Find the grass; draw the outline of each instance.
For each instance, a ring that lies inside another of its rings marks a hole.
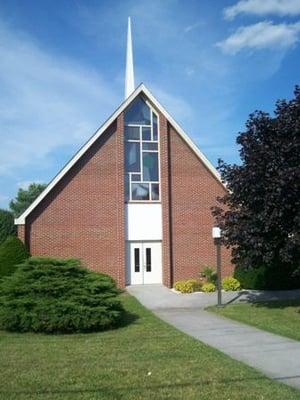
[[[292,300],[290,301],[274,301],[259,303],[251,303],[228,305],[223,308],[209,307],[208,310],[224,316],[259,328],[270,332],[288,337],[293,339],[300,340],[300,300]]]
[[[0,332],[0,362],[1,368],[0,391],[0,399],[9,400],[26,400],[31,399],[56,400],[129,399],[134,400],[159,399],[236,400],[283,400],[300,399],[300,392],[281,383],[268,379],[257,371],[238,362],[178,331],[160,320],[140,305],[135,299],[128,295],[124,295],[123,300],[129,313],[123,327],[116,330],[98,333],[70,335],[21,334]]]

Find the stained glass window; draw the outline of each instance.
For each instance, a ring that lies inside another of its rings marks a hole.
[[[133,142],[126,142],[125,147],[125,167],[127,172],[140,172],[140,147],[139,143]]]
[[[143,180],[146,181],[157,181],[159,180],[158,173],[158,153],[156,152],[143,152]]]
[[[131,184],[132,192],[132,200],[148,200],[150,199],[149,192],[149,184],[147,183],[133,183]]]
[[[142,98],[143,97],[139,96],[132,102],[126,111],[125,116],[125,125],[133,124],[142,125],[151,125],[150,108]]]
[[[126,201],[159,201],[160,197],[159,182],[159,157],[158,134],[158,117],[141,96],[138,96],[127,109],[124,116],[125,125],[124,129],[125,145],[125,186]]]

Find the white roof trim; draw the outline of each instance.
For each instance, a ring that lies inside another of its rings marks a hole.
[[[20,225],[25,224],[26,217],[30,214],[52,189],[71,168],[106,130],[111,124],[133,100],[137,96],[142,92],[146,95],[150,101],[166,118],[194,152],[216,179],[225,187],[222,182],[219,174],[215,168],[193,142],[180,126],[176,122],[160,103],[154,97],[144,84],[140,84],[135,90],[116,110],[109,118],[81,148],[74,156],[61,170],[53,179],[29,207],[25,210],[21,216],[15,219],[15,224]]]

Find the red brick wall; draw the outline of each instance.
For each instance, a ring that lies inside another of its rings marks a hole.
[[[161,113],[159,117],[160,125],[160,175],[161,183],[160,188],[161,192],[162,212],[162,231],[163,235],[162,246],[162,254],[163,276],[163,284],[170,287],[172,280],[172,270],[171,266],[172,260],[171,244],[170,219],[170,202],[169,193],[170,195],[169,186],[170,177],[169,162],[169,146],[168,123],[165,117]]]
[[[18,225],[17,228],[17,234],[18,238],[24,242],[25,244],[25,225]]]
[[[18,236],[26,242],[32,255],[44,255],[66,257],[79,257],[85,265],[94,270],[108,273],[115,278],[122,288],[125,284],[124,168],[123,113],[118,118],[71,169],[27,218],[26,227],[18,226]],[[201,267],[206,264],[215,265],[215,250],[211,236],[213,221],[210,209],[216,202],[216,197],[224,194],[224,189],[172,127],[168,123],[164,116],[160,115],[161,187],[163,222],[163,244],[162,248],[163,266],[163,282],[167,287],[177,280],[197,277]],[[231,268],[229,252],[223,249],[223,266],[224,274],[228,274]]]
[[[166,194],[162,194],[163,212],[163,253],[167,252],[166,247],[170,246],[170,241],[167,236],[168,225],[171,224],[171,248],[170,263],[174,270],[173,283],[181,279],[196,278],[201,268],[205,265],[215,266],[216,260],[215,247],[211,236],[211,232],[214,222],[210,208],[216,204],[216,197],[224,195],[225,189],[221,185],[172,127],[168,124],[168,128],[161,131],[162,144],[161,157],[162,168],[168,162],[169,184],[167,186],[167,171],[162,177],[162,190],[169,189],[168,198],[171,203],[171,211],[168,212]],[[222,252],[223,275],[228,275],[232,270],[230,251],[223,247]],[[170,151],[167,157],[163,150],[168,136]],[[170,285],[172,280],[165,279],[163,283]],[[169,268],[169,265],[164,265],[164,268]]]
[[[26,223],[26,242],[32,255],[43,255],[67,257],[79,257],[85,265],[96,271],[108,273],[115,278],[121,287],[125,285],[125,268],[124,264],[125,256],[124,207],[124,158],[123,135],[123,113],[71,169],[27,218]]]

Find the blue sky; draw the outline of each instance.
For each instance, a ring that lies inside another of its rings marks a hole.
[[[25,187],[31,182],[48,182],[74,153],[93,133],[115,109],[124,98],[125,49],[127,16],[131,16],[132,22],[136,84],[144,82],[214,164],[221,158],[229,162],[239,162],[238,149],[235,144],[237,133],[242,130],[250,112],[259,109],[272,112],[276,99],[292,97],[295,84],[299,84],[300,58],[300,0],[230,0],[223,1],[195,0],[110,1],[92,0],[0,0],[0,207],[7,207],[9,200],[15,196],[19,187]]]

